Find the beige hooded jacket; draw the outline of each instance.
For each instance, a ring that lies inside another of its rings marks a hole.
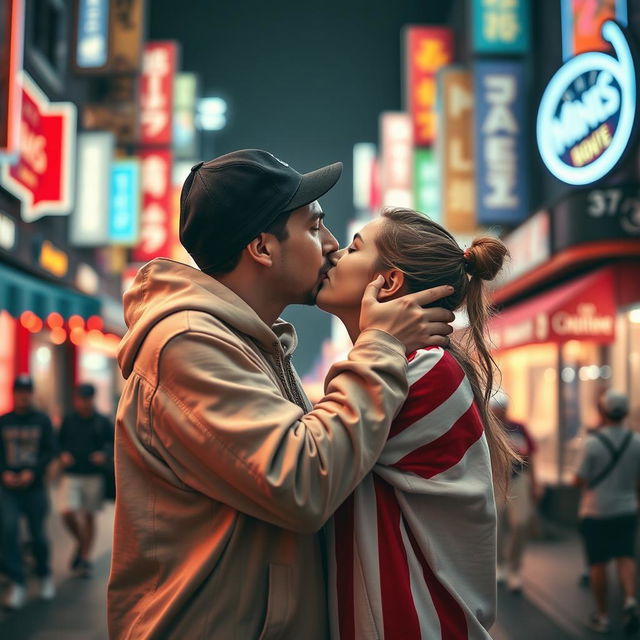
[[[113,555],[108,593],[109,632],[112,640],[145,639],[175,640],[322,639],[328,637],[325,569],[320,528],[375,464],[392,422],[408,392],[404,348],[395,338],[378,330],[363,331],[346,361],[335,364],[327,377],[324,398],[311,410],[289,361],[297,340],[292,326],[280,320],[270,329],[246,303],[219,282],[186,265],[159,258],[142,267],[124,301],[128,331],[120,346],[119,363],[126,381],[117,414],[115,451],[117,491]]]

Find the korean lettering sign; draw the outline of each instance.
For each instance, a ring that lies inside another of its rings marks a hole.
[[[171,249],[171,213],[172,199],[171,162],[172,164],[171,152],[166,150],[141,151],[142,210],[140,224],[140,243],[133,249],[132,260],[138,262],[145,262],[156,257],[169,256]]]
[[[441,97],[442,130],[441,151],[442,173],[442,200],[443,220],[446,227],[456,233],[472,232],[475,228],[475,192],[473,150],[472,138],[473,134],[473,78],[471,73],[460,69],[450,68],[441,70],[439,78],[439,93]]]
[[[129,246],[137,243],[139,236],[139,192],[140,172],[139,161],[132,159],[119,160],[112,163],[111,180],[111,209],[109,219],[109,239],[112,244]]]
[[[172,141],[174,75],[176,70],[177,58],[177,45],[173,42],[150,42],[145,47],[143,61],[143,70],[140,81],[140,104],[141,108],[140,119],[140,144],[144,146],[170,146]]]
[[[453,56],[453,36],[450,28],[411,26],[406,28],[405,36],[406,56],[406,75],[407,107],[412,119],[414,146],[429,146],[434,143],[436,135],[436,115],[435,111],[436,95],[436,73],[442,67],[451,63]]]
[[[516,224],[525,219],[528,212],[528,181],[524,127],[526,122],[523,65],[517,61],[476,61],[474,72],[475,118],[476,209],[478,224]]]
[[[27,222],[31,222],[45,215],[52,214],[60,215],[69,214],[73,205],[72,176],[74,171],[76,128],[76,108],[72,102],[51,103],[26,72],[22,72],[19,77],[22,94],[20,125],[19,156],[15,164],[1,166],[0,182],[22,201],[21,216]]]
[[[108,63],[109,49],[109,0],[77,0],[77,21],[76,64],[81,70],[98,69],[103,67]]]
[[[479,53],[521,54],[526,52],[529,46],[529,0],[473,0],[472,12],[474,52]]]

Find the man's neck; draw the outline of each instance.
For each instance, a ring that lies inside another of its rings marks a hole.
[[[267,326],[271,327],[282,313],[286,305],[273,297],[270,287],[262,285],[256,280],[235,272],[216,277],[219,282],[228,288],[244,301],[247,305],[251,307],[260,318]]]

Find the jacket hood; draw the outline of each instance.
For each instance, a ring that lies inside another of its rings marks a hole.
[[[291,356],[297,344],[297,338],[292,325],[280,319],[270,328],[263,322],[252,308],[231,290],[213,278],[190,266],[164,258],[158,258],[144,265],[138,272],[132,285],[123,296],[125,322],[128,329],[119,346],[118,360],[123,376],[127,379],[132,371],[138,351],[147,335],[156,324],[164,318],[174,313],[187,310],[201,311],[209,314],[251,338],[266,352],[273,353],[278,351]]]

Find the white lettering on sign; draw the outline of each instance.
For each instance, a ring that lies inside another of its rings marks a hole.
[[[509,209],[518,205],[518,197],[514,190],[517,185],[517,153],[515,143],[519,128],[512,107],[515,100],[517,91],[516,78],[510,75],[494,74],[485,77],[486,98],[489,108],[481,130],[486,134],[484,140],[484,156],[487,167],[487,184],[491,190],[485,197],[485,203],[487,207],[498,209]]]
[[[39,135],[32,131],[28,125],[23,121],[21,125],[20,152],[23,158],[37,174],[43,175],[47,169],[46,138],[42,135]]]
[[[597,336],[601,335],[606,336],[611,335],[613,331],[614,319],[611,315],[604,315],[598,316],[596,306],[590,303],[584,303],[577,306],[577,313],[573,314],[563,311],[556,312],[551,319],[551,324],[554,331],[559,335],[588,335]]]
[[[549,83],[541,99],[537,120],[537,140],[541,157],[549,171],[558,179],[573,185],[586,185],[601,179],[614,169],[629,145],[636,117],[636,67],[629,44],[620,26],[615,21],[605,21],[602,26],[602,38],[611,43],[617,58],[605,52],[587,52],[572,58],[558,70]]]
[[[163,48],[154,48],[144,53],[143,72],[147,82],[145,91],[142,98],[142,107],[141,122],[146,134],[151,137],[156,136],[165,129],[168,123],[169,114],[168,107],[168,97],[163,89],[163,82],[171,71],[170,59],[168,50]]]

